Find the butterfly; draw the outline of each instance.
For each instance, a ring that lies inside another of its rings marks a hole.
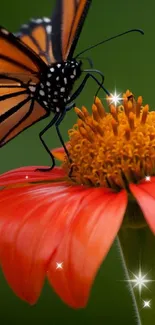
[[[86,74],[80,86],[72,94],[72,90],[75,82],[81,75],[82,71],[82,61],[73,57],[74,53],[87,13],[92,1],[90,0],[57,0],[55,8],[51,19],[46,17],[31,20],[28,24],[23,25],[19,33],[14,35],[2,27],[0,29],[0,145],[1,147],[11,140],[24,130],[53,113],[51,121],[39,134],[40,140],[52,159],[52,165],[50,168],[54,167],[55,161],[53,156],[43,139],[44,133],[54,124],[60,139],[66,151],[66,150],[59,128],[60,123],[63,119],[66,112],[74,106],[74,101],[84,87],[87,81],[91,76],[101,88],[105,77],[97,70],[84,70]],[[91,72],[93,71],[98,72],[102,79],[101,83]]]

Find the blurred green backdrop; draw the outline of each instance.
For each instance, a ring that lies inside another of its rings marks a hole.
[[[142,28],[145,32],[144,36],[134,33],[112,41],[93,50],[89,54],[93,60],[95,68],[101,70],[105,76],[105,85],[108,90],[113,92],[116,88],[118,92],[122,92],[128,89],[132,90],[136,96],[142,95],[145,103],[149,103],[152,109],[154,108],[155,78],[155,21],[154,17],[155,7],[155,3],[151,0],[133,0],[127,1],[121,0],[101,1],[93,0],[92,6],[90,10],[76,51],[77,53],[88,46],[105,38],[132,28]],[[27,324],[31,325],[35,323],[42,324],[58,325],[63,323],[84,325],[88,324],[101,325],[128,324],[133,325],[137,323],[134,314],[130,294],[125,283],[119,280],[124,280],[124,274],[116,245],[114,245],[99,272],[95,281],[87,309],[76,311],[71,309],[64,305],[47,284],[37,305],[32,307],[16,298],[6,283],[2,273],[0,277],[0,324]],[[38,135],[39,131],[49,122],[47,120],[37,124],[25,132],[1,149],[0,156],[0,173],[16,167],[27,165],[34,165],[49,164],[50,161],[39,140]],[[18,0],[1,0],[0,5],[0,24],[14,32],[18,30],[19,26],[27,21],[30,17],[49,16],[54,5],[54,0],[37,0],[36,2],[31,0],[24,1]],[[94,82],[90,80],[75,104],[79,105],[85,105],[90,107],[96,90],[96,86]],[[75,113],[70,111],[61,126],[62,134],[67,141],[67,130],[75,120]],[[46,134],[45,139],[50,147],[61,146],[53,128]],[[104,98],[104,93],[101,92],[99,97]]]

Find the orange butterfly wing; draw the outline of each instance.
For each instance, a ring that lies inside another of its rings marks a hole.
[[[36,19],[32,19],[29,23],[22,26],[20,31],[17,35],[23,42],[31,48],[43,59],[46,64],[51,64],[55,62],[64,61],[72,57],[75,48],[81,31],[88,11],[90,5],[92,0],[57,0],[55,9],[51,19],[46,17]]]
[[[33,124],[49,114],[39,105],[34,104],[34,98],[31,98],[30,92],[28,87],[30,82],[31,86],[35,86],[39,81],[40,72],[46,67],[45,63],[30,49],[28,47],[12,34],[7,31],[3,28],[0,28],[0,146],[2,146],[29,126]],[[39,110],[35,110],[37,106]]]
[[[87,13],[92,1],[90,0],[58,0],[54,13],[52,17],[52,39],[53,51],[54,55],[57,60],[63,60],[72,59],[74,51],[82,29]],[[59,25],[56,23],[59,22]]]
[[[20,32],[16,35],[28,46],[39,55],[39,56],[46,64],[50,64],[55,62],[56,61],[53,54],[52,47],[51,36],[52,28],[51,19],[46,17],[43,18],[33,19],[30,20],[29,24],[26,24],[21,27]]]

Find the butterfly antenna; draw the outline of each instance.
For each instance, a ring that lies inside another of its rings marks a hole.
[[[144,35],[144,31],[140,29],[133,29],[126,31],[120,34],[118,34],[114,36],[104,40],[93,45],[84,50],[78,54],[75,58],[75,59],[84,53],[104,43],[110,41],[114,39],[122,36],[126,34],[134,32],[138,32],[142,34],[143,35]]]

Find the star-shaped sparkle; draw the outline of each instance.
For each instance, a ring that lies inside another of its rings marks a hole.
[[[155,280],[153,280],[146,278],[146,277],[148,273],[146,274],[142,274],[141,268],[139,268],[139,271],[137,275],[132,272],[130,273],[132,273],[134,278],[133,279],[125,280],[126,281],[132,283],[133,283],[133,288],[138,287],[139,293],[140,296],[141,294],[142,288],[144,287],[148,289],[147,285],[146,284],[151,282],[155,281]]]
[[[110,99],[109,97],[110,104],[114,104],[116,107],[119,103],[120,105],[120,103],[123,98],[119,96],[121,96],[121,94],[117,94],[116,89],[114,94],[111,94]]]
[[[151,304],[150,306],[151,303],[151,300],[147,301],[143,300],[143,308],[151,308]]]
[[[57,261],[56,265],[56,269],[63,269],[63,262],[59,263]]]

